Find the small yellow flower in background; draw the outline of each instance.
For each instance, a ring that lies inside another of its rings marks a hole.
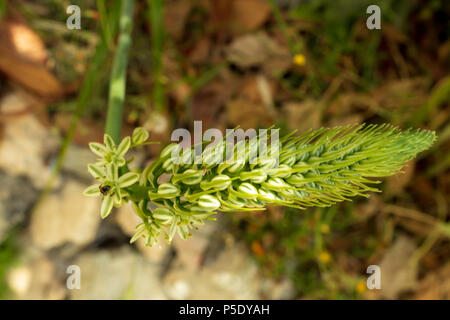
[[[366,283],[366,282],[362,280],[360,281],[356,284],[355,289],[357,293],[362,294],[366,291],[367,288]]]
[[[326,224],[322,224],[320,227],[320,231],[324,234],[328,234],[330,232],[330,228],[329,225]]]
[[[330,261],[331,263],[331,256],[328,252],[324,251],[320,253],[318,257],[319,261],[325,264],[329,263]]]
[[[302,54],[296,54],[293,58],[293,63],[296,65],[301,66],[305,65],[306,61],[306,59],[304,55]]]

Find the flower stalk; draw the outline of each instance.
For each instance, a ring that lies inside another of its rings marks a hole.
[[[123,0],[121,4],[121,13],[119,25],[120,31],[117,49],[113,63],[113,68],[111,74],[107,117],[105,130],[115,142],[119,142],[120,137],[123,108],[125,98],[126,76],[126,72],[129,52],[131,44],[131,34],[133,23],[134,0]]]

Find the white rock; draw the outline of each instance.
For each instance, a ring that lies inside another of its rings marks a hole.
[[[98,157],[87,147],[82,147],[71,144],[68,148],[65,160],[63,164],[63,170],[68,171],[74,173],[78,176],[89,180],[93,177],[88,173],[87,167],[89,163],[95,163]]]
[[[14,298],[25,299],[40,299],[48,300],[63,299],[66,295],[66,291],[62,281],[58,279],[55,266],[46,256],[40,253],[25,257],[26,263],[20,265],[11,270],[7,277],[7,281],[14,294]]]
[[[50,170],[44,163],[46,157],[50,150],[54,149],[56,144],[55,138],[50,135],[48,130],[31,114],[27,114],[16,118],[12,118],[4,123],[4,127],[3,138],[0,142],[0,167],[10,174],[19,175],[27,175],[36,187],[43,187],[50,175]]]
[[[29,289],[32,277],[32,271],[29,267],[25,266],[20,266],[11,270],[8,276],[7,281],[9,286],[15,294],[19,296],[23,296]]]
[[[27,212],[32,205],[37,199],[39,193],[33,186],[29,179],[23,176],[14,176],[8,174],[2,170],[0,170],[0,182],[1,180],[0,189],[0,242],[3,240],[9,229],[22,222],[25,220]]]
[[[101,200],[98,198],[86,197],[82,193],[87,186],[72,180],[70,180],[63,186],[61,193],[48,195],[34,212],[31,218],[31,223],[30,228],[32,241],[39,247],[46,249],[52,248],[68,242],[78,245],[84,245],[94,240],[100,220],[100,208]]]
[[[204,257],[205,251],[207,247],[210,242],[210,237],[212,237],[216,231],[220,228],[220,217],[217,217],[217,221],[206,221],[204,225],[199,226],[198,230],[191,229],[192,237],[190,237],[186,240],[184,240],[177,235],[173,238],[173,245],[176,250],[177,257],[186,269],[195,270],[199,268],[201,264]]]
[[[16,114],[25,111],[31,102],[23,91],[13,91],[4,95],[0,102],[0,109],[1,113],[6,114]]]
[[[189,270],[182,265],[169,271],[164,279],[164,288],[169,297],[173,299],[258,299],[261,286],[261,280],[258,274],[257,266],[251,259],[243,246],[239,245],[227,248],[219,255],[218,259],[204,268],[199,270]]]
[[[153,264],[149,263],[146,259],[132,251],[129,246],[123,248],[109,251],[105,250],[96,252],[82,254],[74,263],[80,267],[81,273],[81,288],[77,290],[70,290],[70,297],[73,299],[165,299],[166,297],[161,288],[159,278],[160,268]]]

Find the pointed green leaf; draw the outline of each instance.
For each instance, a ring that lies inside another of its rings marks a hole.
[[[116,205],[120,205],[122,201],[122,196],[120,188],[115,188],[114,191],[115,189],[114,197],[114,201]]]
[[[118,179],[118,168],[116,164],[115,163],[111,163],[106,166],[106,175],[108,179],[116,182]]]
[[[93,177],[97,179],[101,179],[105,177],[105,173],[104,169],[98,166],[93,164],[89,164],[88,167],[88,171]]]
[[[89,142],[89,147],[93,153],[103,158],[107,151],[106,152],[106,147],[102,144],[95,142],[91,142],[90,144]]]
[[[185,225],[181,225],[177,227],[177,229],[178,233],[183,240],[186,240],[188,236],[189,232],[188,233],[188,229]]]
[[[104,197],[101,207],[101,215],[102,219],[104,219],[111,213],[113,206],[114,202],[113,197],[109,194]]]
[[[169,242],[171,242],[177,230],[177,220],[174,220],[171,226],[169,233]]]
[[[101,184],[95,184],[86,188],[83,193],[85,196],[89,196],[93,197],[96,196],[100,196],[101,194],[100,190],[99,188]]]
[[[114,151],[116,146],[115,145],[114,141],[110,135],[106,134],[104,136],[104,143],[108,151]]]
[[[131,140],[129,136],[126,136],[121,142],[117,148],[117,156],[124,156],[129,149],[131,145]]]
[[[136,241],[145,234],[147,230],[146,229],[145,224],[142,223],[142,224],[137,227],[137,230],[133,237],[130,240],[130,244],[134,243]]]
[[[132,172],[128,172],[120,177],[118,180],[118,184],[120,188],[125,188],[130,186],[137,182],[139,179],[139,174]]]
[[[146,216],[141,207],[136,204],[135,202],[131,202],[133,209],[135,214],[142,219],[145,219],[146,217]],[[143,202],[142,200],[141,203]]]

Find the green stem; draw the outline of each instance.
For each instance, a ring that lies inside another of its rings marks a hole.
[[[148,0],[149,14],[149,18],[151,26],[152,57],[152,76],[153,80],[152,95],[152,102],[156,110],[160,112],[164,109],[165,102],[164,99],[164,91],[163,68],[162,57],[164,41],[164,27],[163,20],[164,0]]]
[[[108,48],[110,49],[114,46],[112,46],[113,40],[110,23],[109,22],[108,16],[105,5],[105,0],[97,0],[97,8],[99,12],[100,18],[101,27],[102,31],[102,35],[107,43],[108,44]]]
[[[122,3],[120,21],[120,31],[117,50],[116,54],[114,58],[113,67],[111,75],[107,119],[105,132],[111,136],[117,144],[120,140],[120,136],[122,120],[123,106],[125,97],[126,75],[126,71],[127,67],[129,50],[131,45],[131,34],[133,22],[134,0],[123,0]]]
[[[8,0],[0,0],[0,19],[2,18],[6,15],[7,1]]]

